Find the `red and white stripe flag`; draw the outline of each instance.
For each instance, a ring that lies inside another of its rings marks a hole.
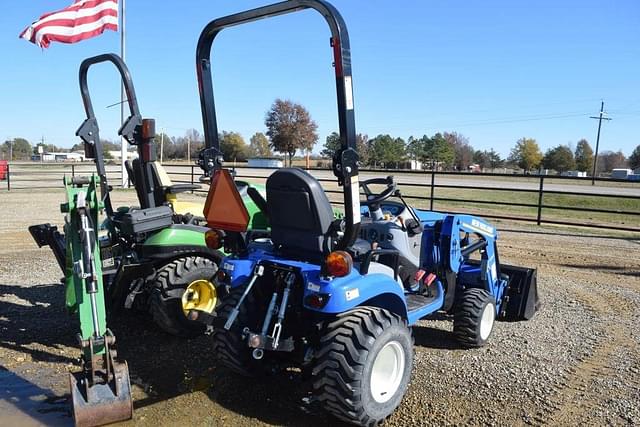
[[[20,38],[24,38],[42,48],[47,48],[52,41],[64,43],[75,43],[101,34],[106,30],[118,31],[118,0],[75,0],[72,5],[62,10],[46,14],[28,27],[20,34]]]

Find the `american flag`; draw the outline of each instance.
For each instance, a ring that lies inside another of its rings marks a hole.
[[[23,31],[19,36],[43,48],[47,48],[52,41],[64,43],[75,43],[101,34],[106,30],[118,31],[118,0],[75,0],[73,4],[66,8],[59,11],[49,13],[42,16]]]

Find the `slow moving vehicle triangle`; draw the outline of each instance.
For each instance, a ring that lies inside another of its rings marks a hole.
[[[231,175],[228,170],[222,169],[214,172],[203,212],[209,227],[226,231],[241,232],[246,231],[249,221],[249,214],[243,202]]]

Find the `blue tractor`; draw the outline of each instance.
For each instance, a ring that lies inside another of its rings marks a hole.
[[[213,328],[214,354],[220,364],[249,377],[294,364],[313,377],[314,398],[331,414],[350,423],[373,425],[388,417],[402,400],[410,380],[414,354],[412,328],[419,320],[442,311],[453,315],[453,333],[463,347],[479,347],[488,341],[497,318],[516,320],[532,318],[538,305],[535,270],[501,265],[498,258],[496,229],[479,217],[424,211],[408,206],[392,177],[359,181],[355,134],[349,41],[346,26],[338,11],[324,0],[293,0],[228,16],[211,22],[204,30],[198,43],[197,62],[207,147],[200,157],[209,176],[221,168],[209,58],[213,39],[222,29],[251,21],[308,8],[319,11],[329,24],[334,58],[341,147],[333,159],[333,171],[343,191],[345,216],[335,220],[330,202],[318,181],[305,171],[293,168],[279,169],[266,182],[266,200],[256,192],[251,196],[269,219],[270,235],[218,229],[216,242],[229,254],[222,262],[216,281],[229,289],[215,317],[192,312],[190,316],[209,323]]]

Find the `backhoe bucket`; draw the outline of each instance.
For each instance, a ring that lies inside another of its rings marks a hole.
[[[72,407],[75,425],[79,427],[87,427],[98,426],[131,419],[133,414],[133,407],[128,367],[126,362],[114,362],[110,382],[100,382],[96,381],[93,385],[89,385],[90,379],[86,372],[69,373]]]

